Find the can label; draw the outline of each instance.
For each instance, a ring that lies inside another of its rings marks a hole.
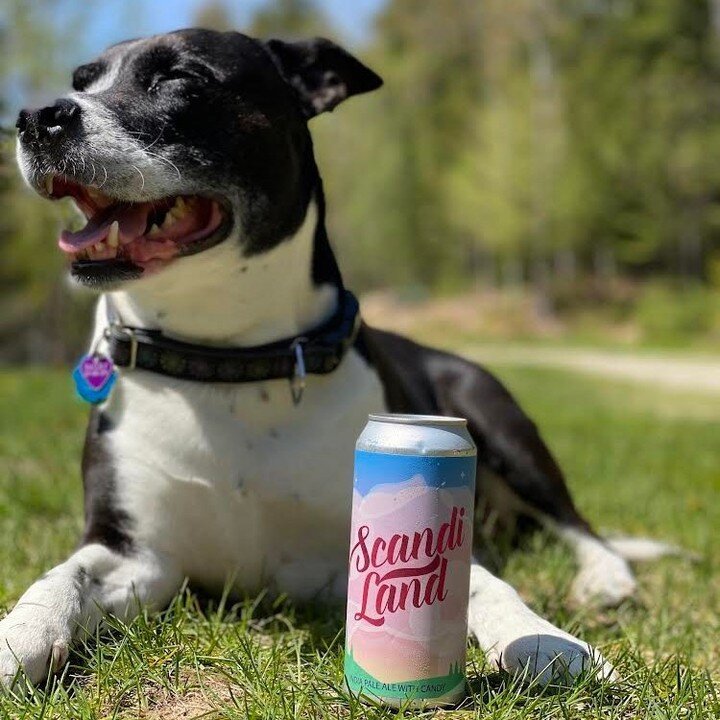
[[[467,618],[476,460],[474,456],[419,456],[360,451],[356,451],[350,551],[345,664],[346,681],[351,691],[386,699],[428,700],[456,696],[464,692]]]

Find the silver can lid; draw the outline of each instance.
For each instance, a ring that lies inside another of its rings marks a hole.
[[[372,413],[367,417],[370,421],[411,425],[436,426],[466,426],[467,422],[465,418],[448,416],[411,414],[393,413]]]

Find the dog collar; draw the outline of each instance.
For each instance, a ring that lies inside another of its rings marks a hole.
[[[303,335],[259,346],[244,348],[222,348],[178,341],[165,336],[161,331],[130,327],[117,322],[111,322],[104,335],[107,342],[107,357],[118,367],[132,369],[137,368],[176,378],[198,382],[231,383],[256,382],[284,378],[290,381],[293,400],[297,404],[301,399],[307,374],[328,374],[335,370],[356,338],[360,325],[359,303],[353,293],[342,289],[337,311],[328,321]]]

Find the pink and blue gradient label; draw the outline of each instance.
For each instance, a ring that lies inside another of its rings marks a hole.
[[[350,690],[384,699],[431,699],[456,696],[464,691],[468,593],[471,556],[476,457],[398,455],[356,451],[350,551],[345,664],[346,680]]]

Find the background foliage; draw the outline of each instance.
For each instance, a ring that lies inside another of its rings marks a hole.
[[[649,327],[678,325],[720,339],[720,218],[720,0],[442,0],[387,0],[367,38],[353,49],[386,79],[384,89],[313,121],[319,158],[329,196],[330,229],[350,283],[360,291],[394,285],[409,296],[479,286],[490,289],[529,288],[537,314],[551,316],[585,305],[631,307]],[[0,232],[4,250],[0,271],[0,358],[15,361],[63,360],[82,337],[88,300],[69,296],[59,272],[61,261],[52,247],[59,211],[22,190],[12,158],[12,133],[7,134],[0,173]],[[78,55],[93,14],[103,12],[102,2],[3,0],[1,24],[0,94],[7,126],[21,104],[30,103],[48,89],[66,87],[70,57]],[[279,0],[258,11],[246,30],[264,36],[338,35],[310,0]],[[198,9],[197,24],[220,28],[237,27],[233,4],[211,0]],[[665,317],[688,296],[690,309]],[[134,33],[133,11],[127,10],[128,36]]]

